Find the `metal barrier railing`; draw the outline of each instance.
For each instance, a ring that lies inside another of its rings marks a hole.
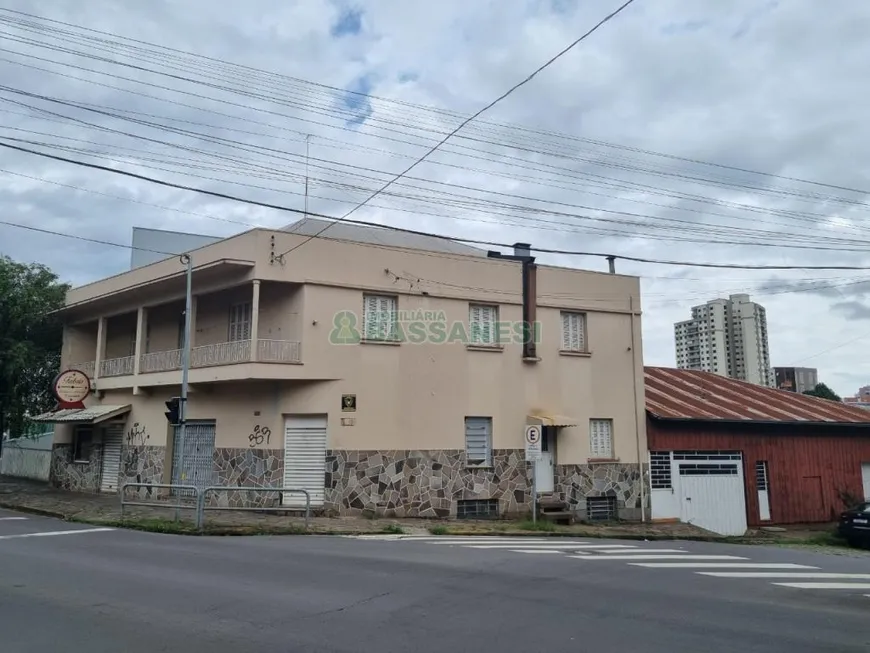
[[[309,528],[310,510],[310,493],[303,489],[276,487],[217,486],[216,486],[209,486],[199,492],[196,525],[200,530],[204,525],[204,510],[228,510],[249,511],[284,510],[292,509],[286,506],[258,506],[246,507],[224,506],[205,506],[206,496],[211,492],[225,491],[291,493],[304,494],[306,499],[305,508],[305,528]]]
[[[173,484],[135,483],[124,483],[120,491],[121,516],[123,520],[125,506],[175,508],[175,521],[179,520],[181,509],[194,509],[197,517],[199,516],[199,507],[201,503],[201,493],[199,488],[193,485]],[[177,502],[159,501],[143,501],[126,499],[127,488],[165,489],[170,490],[183,490],[192,491],[194,500],[193,506],[189,501],[185,504],[184,499],[190,497],[175,493],[172,494],[177,498]]]

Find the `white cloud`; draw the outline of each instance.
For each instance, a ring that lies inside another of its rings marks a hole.
[[[777,3],[662,0],[636,3],[485,116],[489,121],[514,122],[535,129],[854,188],[864,186],[870,155],[857,146],[869,137],[861,99],[870,6],[852,1],[826,13],[808,0]],[[867,238],[865,194],[782,180],[607,147],[580,140],[470,125],[409,177],[389,190],[410,196],[445,191],[488,201],[488,214],[442,199],[427,205],[386,193],[353,217],[459,235],[656,258],[780,264],[870,264],[864,253],[754,247],[685,241],[703,239],[859,248]],[[4,86],[158,117],[138,117],[282,152],[244,151],[2,91],[0,96],[106,127],[197,148],[206,156],[46,117],[30,108],[0,100],[0,135],[94,150],[132,171],[302,208],[304,136],[311,133],[311,210],[337,215],[408,164],[461,118],[358,98],[348,103],[324,90],[250,72],[234,79],[256,96],[245,96],[17,42],[9,36],[43,39],[0,23],[0,67]],[[507,89],[618,5],[550,0],[412,3],[395,0],[289,0],[152,2],[16,0],[12,8],[316,82],[469,114]],[[763,272],[665,268],[617,261],[618,271],[644,275],[644,349],[648,364],[673,364],[672,323],[687,316],[690,306],[728,292],[749,291],[769,309],[772,363],[783,366],[834,348],[810,361],[839,393],[849,393],[867,382],[862,363],[867,339],[837,348],[870,328],[861,285],[832,290],[769,286],[771,276],[795,284],[825,277],[840,285],[862,277],[861,272]],[[245,228],[236,222],[274,226],[289,223],[293,216],[173,190],[3,150],[0,166],[0,202],[5,220],[127,244],[134,224],[226,235]],[[76,284],[122,270],[130,261],[127,251],[0,227],[0,251],[21,260],[43,261]],[[21,52],[165,86],[168,91],[30,58]],[[170,72],[227,85],[228,69],[196,70],[188,64]],[[541,258],[545,261],[606,269],[603,259]],[[438,185],[432,180],[540,200],[536,202]],[[491,206],[494,201],[571,215],[535,214]],[[129,63],[166,71],[170,62],[141,59]],[[76,79],[92,80],[157,97],[150,98]],[[509,140],[514,147],[479,142],[493,137]],[[186,95],[180,91],[218,98],[237,105]],[[54,186],[7,172],[57,181]],[[361,11],[358,32],[349,16]],[[502,221],[497,227],[473,220]]]

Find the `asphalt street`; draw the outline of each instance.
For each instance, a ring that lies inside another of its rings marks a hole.
[[[631,542],[610,540],[414,538],[350,538],[330,536],[194,537],[111,530],[0,511],[0,652],[5,653],[148,653],[343,652],[413,653],[456,652],[706,652],[866,652],[870,645],[870,555],[831,555],[791,549],[684,542]]]

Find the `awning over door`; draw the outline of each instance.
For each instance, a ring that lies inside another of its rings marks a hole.
[[[63,409],[42,414],[32,418],[32,421],[45,423],[96,424],[128,413],[131,409],[131,405],[102,405],[81,409]]]
[[[540,413],[527,416],[527,425],[533,425],[559,427],[568,427],[577,426],[578,420],[574,418],[561,415]]]

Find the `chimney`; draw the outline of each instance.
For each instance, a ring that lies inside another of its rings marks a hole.
[[[607,259],[609,267],[609,273],[611,274],[615,274],[615,258],[617,257],[610,255],[612,256],[607,256]]]
[[[527,243],[515,243],[513,247],[514,247],[514,257],[531,257],[531,245]]]

